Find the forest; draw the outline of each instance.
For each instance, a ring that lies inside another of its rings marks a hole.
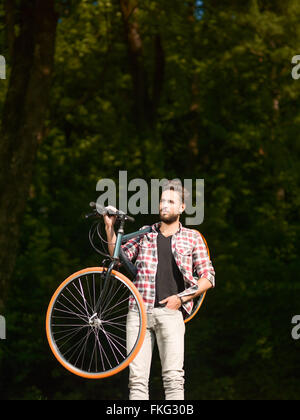
[[[299,250],[300,246],[300,82],[298,77],[300,56],[300,4],[298,0],[172,0],[4,0],[0,4],[0,54],[5,60],[5,77],[0,77],[0,317],[5,321],[6,339],[0,339],[0,400],[128,400],[128,370],[106,379],[91,381],[73,375],[58,364],[50,350],[45,333],[46,312],[51,297],[61,282],[77,270],[102,264],[88,242],[90,222],[83,217],[89,210],[89,203],[98,198],[97,183],[102,179],[113,179],[118,186],[120,171],[127,171],[128,181],[136,178],[145,180],[150,187],[152,179],[204,179],[205,192],[203,224],[189,227],[199,230],[205,236],[216,273],[216,287],[209,291],[199,312],[186,328],[185,371],[186,400],[297,400],[300,396],[300,339],[293,332],[292,318],[300,314]],[[164,400],[158,351],[156,347],[151,371],[150,398]],[[135,215],[135,224],[126,225],[129,232],[158,221],[158,215]]]

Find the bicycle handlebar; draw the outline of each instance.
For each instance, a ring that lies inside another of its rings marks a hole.
[[[94,216],[98,214],[104,216],[105,214],[114,215],[120,218],[124,217],[124,219],[129,221],[133,223],[135,222],[135,219],[122,211],[117,210],[116,212],[113,211],[101,205],[94,203],[96,202],[91,202],[89,206],[95,209],[94,212],[85,216],[87,218]]]

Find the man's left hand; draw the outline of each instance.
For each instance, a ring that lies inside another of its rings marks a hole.
[[[177,295],[173,295],[159,302],[161,304],[166,304],[165,307],[166,307],[173,310],[177,310],[181,307],[181,303],[180,299]]]

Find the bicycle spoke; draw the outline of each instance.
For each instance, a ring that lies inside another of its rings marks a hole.
[[[112,299],[116,296],[118,291],[119,291],[122,286],[122,284],[119,284],[118,288],[119,289],[114,292],[116,293],[113,293],[112,287],[110,291],[111,295],[108,295],[107,294],[107,298],[106,301],[103,302],[102,309],[102,315],[103,313],[110,303]],[[111,298],[108,301],[108,296]],[[125,291],[126,293],[126,290]]]
[[[72,292],[70,289],[70,288],[67,287],[66,289],[81,307],[86,313],[82,312],[81,312],[85,317],[86,315],[88,319],[89,318],[89,314],[86,308],[77,298]],[[73,284],[76,289],[77,290],[76,286],[77,285]],[[75,307],[77,306],[73,304]],[[80,296],[82,297],[81,294]]]
[[[98,343],[99,349],[101,352],[105,357],[110,367],[111,370],[112,368],[112,364],[111,364],[108,356],[105,351],[104,346],[102,346],[98,336]],[[105,366],[103,362],[103,370],[105,370]]]
[[[124,323],[113,323],[109,321],[104,321],[101,323],[110,324],[108,325],[113,327],[112,328],[116,329],[123,332],[126,331],[126,324]],[[123,328],[119,328],[119,326],[122,326],[123,324]]]
[[[93,306],[92,298],[91,296],[89,284],[87,276],[85,276],[87,288],[88,289],[88,293],[90,304],[91,310],[92,308],[92,313],[94,313],[94,310],[95,306]]]
[[[87,320],[85,315],[81,315],[73,311],[66,311],[58,308],[54,308],[54,311],[57,311],[72,314],[70,315],[75,315],[75,317],[80,319],[84,321],[85,323]],[[57,304],[59,304],[63,306],[64,308],[69,309],[68,307],[61,302],[57,302]]]
[[[83,345],[81,350],[75,362],[74,363],[75,366],[77,366],[78,361],[80,357],[81,353],[83,353],[82,363],[81,365],[81,369],[83,369],[83,366],[85,358],[86,351],[87,347],[87,343],[90,335],[92,331],[91,332],[91,328],[86,336],[85,344]]]
[[[83,339],[81,339],[78,341],[66,350],[65,351],[64,355],[68,354],[69,352],[73,350],[74,347],[78,348],[78,347],[81,343]],[[71,340],[81,331],[79,330],[78,330],[67,340],[63,343],[60,346],[61,349]],[[70,361],[73,355],[73,353],[71,357],[70,355]]]
[[[68,333],[61,337],[57,338],[56,339],[57,342],[62,340],[67,337],[71,336],[70,339],[78,333],[80,329],[82,329],[87,327],[88,326],[83,326],[79,329],[77,328],[68,329],[68,330],[59,331],[52,333],[55,335],[67,332],[68,331],[72,331]],[[66,342],[62,344],[66,344]]]
[[[103,321],[104,320],[106,319],[103,315],[104,314],[106,313],[106,316],[113,311],[114,308],[121,305],[123,303],[127,301],[129,301],[129,297],[126,298],[120,302],[117,303],[113,306],[102,313]],[[114,311],[114,314],[121,311],[124,311],[124,306],[120,308],[119,309]]]
[[[54,314],[52,318],[54,319],[58,318],[57,319],[74,320],[78,320],[78,317],[72,317],[68,316],[70,317],[65,316],[67,317],[61,316],[56,316]]]
[[[79,309],[72,301],[63,294],[62,293],[62,297],[66,299],[71,305],[75,307],[84,318],[88,318],[86,314],[80,310]],[[68,288],[67,291],[69,291]]]
[[[118,317],[112,318],[111,318],[110,322],[111,321],[122,318],[127,317],[127,314],[119,316]],[[104,322],[106,322],[105,319]]]
[[[93,359],[94,351],[95,353],[96,342],[96,338],[95,336],[94,345],[93,352],[91,358],[90,357],[90,362],[88,370],[88,372],[91,372],[91,367]]]
[[[95,308],[97,311],[98,307],[101,309],[101,315],[103,310],[106,306],[107,301],[109,300],[112,294],[114,289],[116,286],[117,282],[110,281],[110,287],[106,293],[106,289],[108,288],[108,284],[106,284],[103,286],[102,293],[100,296],[100,297],[97,302],[96,308]],[[121,284],[119,284],[119,287],[121,287]]]
[[[116,298],[116,294],[112,296],[111,300],[108,303],[103,309],[102,312],[102,316],[108,311],[114,310],[113,309],[114,307],[118,305],[120,306],[122,303],[127,301],[128,299],[129,301],[129,297],[127,297],[123,300],[121,300],[127,292],[127,290],[124,290],[122,294],[123,295],[118,296],[118,300],[117,303],[113,306],[109,306],[113,298]],[[124,305],[123,306],[124,308]]]
[[[79,278],[79,283],[81,292],[80,293],[76,286],[74,282],[74,285],[75,287],[78,292],[81,295],[84,302],[84,305],[87,315],[89,314],[87,307],[87,305],[88,305],[91,311],[92,312],[93,312],[93,308],[90,306],[85,297],[85,296],[82,285],[81,281]]]
[[[106,334],[105,330],[102,330],[105,335],[107,339],[107,341],[115,358],[117,363],[118,364],[119,364],[119,360],[117,358],[114,350],[111,345],[112,344],[115,348],[118,352],[119,351],[115,344],[112,341],[109,337],[107,333]]]
[[[71,356],[68,358],[71,360],[76,351],[81,344],[84,340],[86,337],[86,336],[82,338],[67,350],[64,354],[64,356],[74,349],[75,346],[75,349]],[[89,334],[89,333],[90,332],[86,333]]]
[[[124,341],[126,342],[126,339],[123,338],[116,335],[111,332],[106,331],[106,332],[112,339]],[[125,348],[121,343],[120,345],[124,348]]]

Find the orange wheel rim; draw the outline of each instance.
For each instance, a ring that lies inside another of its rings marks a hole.
[[[91,374],[85,373],[65,361],[58,353],[53,343],[50,327],[51,315],[53,305],[60,292],[65,286],[67,284],[75,278],[79,276],[93,272],[102,273],[105,269],[102,267],[94,267],[78,271],[70,276],[62,283],[60,285],[52,297],[48,307],[46,319],[46,333],[49,345],[53,354],[57,360],[65,369],[78,376],[89,379],[100,379],[115,375],[126,368],[131,363],[138,353],[144,341],[146,330],[146,313],[144,304],[139,292],[133,283],[124,275],[112,269],[112,274],[116,277],[124,281],[135,295],[141,309],[141,323],[142,325],[139,339],[137,344],[128,358],[122,363],[111,371],[98,374]]]
[[[183,321],[186,323],[190,322],[196,315],[199,311],[204,301],[207,292],[204,292],[203,296],[201,300],[201,303],[195,312],[193,313],[187,318]],[[208,253],[209,259],[210,257],[210,253],[208,245],[206,240],[204,236],[198,231],[194,229],[194,231],[195,231],[200,234],[205,244]]]

